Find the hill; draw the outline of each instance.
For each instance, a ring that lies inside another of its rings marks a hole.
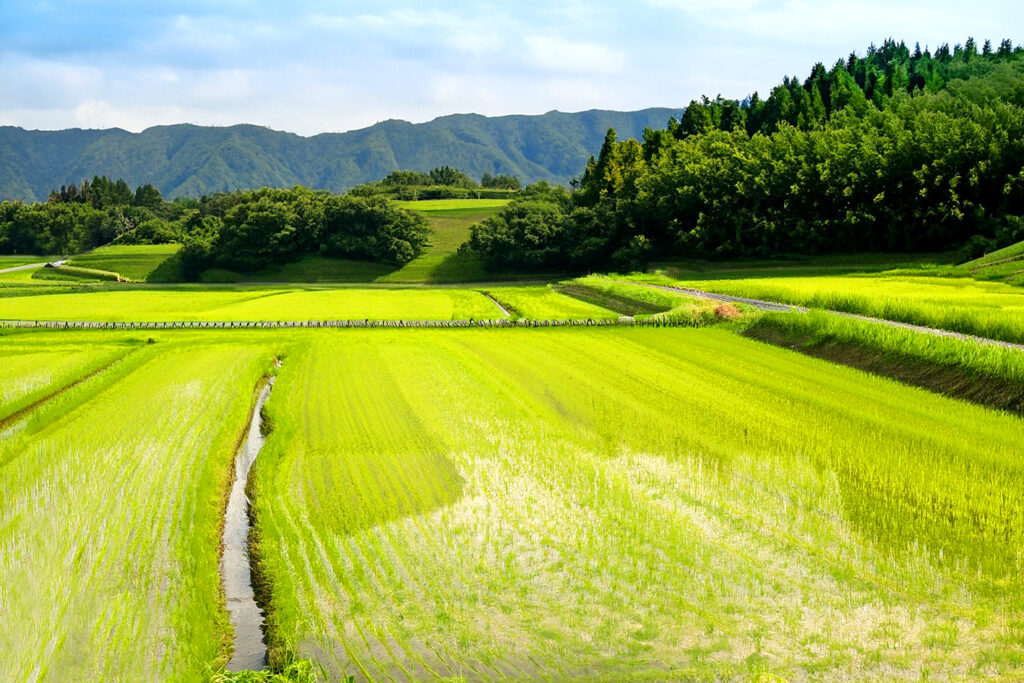
[[[542,115],[490,117],[473,114],[448,115],[420,125],[392,119],[361,130],[304,137],[253,125],[206,127],[185,124],[153,127],[136,134],[120,129],[96,130],[31,131],[16,127],[0,127],[0,200],[45,200],[50,190],[95,175],[123,178],[133,187],[152,182],[165,197],[198,196],[214,192],[261,187],[289,187],[299,184],[318,189],[343,190],[362,183],[374,181],[399,168],[425,171],[441,165],[455,166],[478,178],[484,173],[516,175],[526,183],[542,180],[565,183],[580,172],[589,156],[599,150],[606,131],[614,127],[623,137],[640,136],[646,127],[660,128],[681,110],[654,108],[634,112],[590,111],[575,113],[550,112]]]

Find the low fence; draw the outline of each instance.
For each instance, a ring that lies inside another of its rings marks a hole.
[[[455,320],[322,320],[296,321],[180,321],[146,322],[73,321],[0,320],[0,328],[137,330],[172,329],[254,329],[287,328],[505,328],[588,327],[632,326],[661,327],[691,326],[684,321],[666,320],[637,320],[627,317],[616,319],[601,319],[511,320],[507,319]]]

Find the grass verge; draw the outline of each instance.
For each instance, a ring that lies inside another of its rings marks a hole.
[[[926,334],[843,317],[814,310],[808,314],[766,313],[745,327],[743,334],[748,337],[795,350],[801,353],[887,377],[943,395],[1019,414],[1024,414],[1024,357],[1019,351],[1003,347]]]

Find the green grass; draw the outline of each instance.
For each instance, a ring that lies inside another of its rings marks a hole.
[[[223,662],[230,629],[221,599],[218,557],[223,500],[232,475],[235,446],[245,426],[256,381],[270,365],[269,344],[254,348],[243,343],[199,346],[169,342],[142,347],[116,365],[37,408],[0,438],[0,610],[0,678],[7,680],[202,680],[209,668]],[[4,341],[0,353],[4,359],[11,346],[39,344],[39,352],[75,341],[84,349],[100,338],[78,335],[51,337],[16,335]]]
[[[854,254],[835,254],[801,257],[785,260],[759,260],[711,261],[689,260],[654,264],[654,269],[676,279],[724,279],[835,275],[843,275],[859,273],[876,273],[898,269],[911,270],[921,274],[932,272],[944,272],[953,266],[955,254],[951,253],[858,253]]]
[[[0,273],[0,287],[11,285],[16,285],[23,286],[29,283],[45,286],[47,284],[35,275],[50,269],[41,268],[37,269],[21,270],[12,272]]]
[[[279,288],[215,289],[192,288],[170,289],[123,289],[114,288],[89,292],[0,297],[0,319],[127,321],[149,322],[164,321],[212,321],[412,319],[448,320],[455,319],[492,319],[503,317],[491,301],[477,291],[460,289],[384,288],[371,289],[359,288],[316,289]]]
[[[621,315],[632,316],[639,319],[653,318],[692,323],[697,325],[714,322],[717,303],[676,292],[618,281],[615,276],[604,276],[590,275],[560,284],[556,287],[557,291],[585,302],[611,309]]]
[[[1016,259],[1024,257],[1024,242],[1020,242],[989,253],[983,256],[959,265],[960,268],[972,270],[1000,261],[1004,261],[1010,259]]]
[[[0,425],[4,424],[15,415],[81,379],[108,366],[127,352],[125,346],[118,344],[92,344],[83,346],[56,341],[45,346],[34,344],[20,347],[12,344],[4,344],[2,357],[3,373],[3,382],[0,388]]]
[[[506,200],[429,200],[410,204],[439,204],[424,209],[414,206],[409,207],[424,212],[432,228],[430,243],[423,254],[401,268],[378,278],[379,282],[460,282],[483,281],[491,278],[475,254],[458,253],[458,249],[469,237],[469,227],[498,212]],[[455,208],[442,208],[453,204]]]
[[[210,269],[202,273],[202,281],[208,283],[240,283],[253,282],[276,283],[366,283],[375,281],[395,271],[396,267],[391,265],[367,261],[360,261],[319,256],[308,256],[298,261],[251,273],[239,273],[223,269]]]
[[[67,264],[71,266],[87,269],[113,272],[118,274],[124,279],[139,282],[147,281],[161,266],[175,255],[180,248],[179,244],[163,244],[161,245],[116,245],[99,247],[90,252],[72,257]]]
[[[745,335],[815,356],[893,378],[943,394],[1024,415],[1024,355],[1017,349],[922,333],[813,310],[808,314],[768,313],[757,316],[744,330]]]
[[[407,208],[424,213],[432,229],[430,241],[423,254],[404,266],[315,256],[308,257],[296,262],[253,273],[238,273],[221,269],[211,269],[203,273],[202,280],[208,283],[243,283],[247,282],[290,283],[342,282],[347,283],[392,283],[411,284],[477,282],[515,279],[521,277],[519,273],[490,274],[474,254],[458,253],[458,249],[469,237],[469,227],[500,211],[509,200],[426,200],[399,203]]]
[[[611,680],[755,678],[767,671],[785,678],[898,679],[928,675],[945,679],[1013,677],[1023,651],[1013,626],[1024,621],[1020,549],[1024,536],[1024,428],[1018,419],[736,336],[719,329],[360,331],[344,335],[293,335],[266,412],[274,429],[254,469],[259,568],[270,596],[269,615],[274,658],[311,657],[330,672],[369,678],[583,678]]]
[[[116,272],[70,265],[64,265],[56,267],[35,270],[32,276],[32,280],[81,282],[122,282],[126,280],[122,275]]]
[[[29,255],[0,255],[0,270],[37,263],[43,263],[54,260],[56,257],[39,256]]]
[[[700,280],[696,279],[678,280],[660,275],[632,275],[630,279],[692,287],[713,292],[860,314],[1013,342],[1024,342],[1024,290],[1002,283],[977,281],[970,278],[928,277],[882,274],[872,275],[755,278]]]
[[[394,202],[403,208],[423,212],[449,212],[460,211],[472,214],[479,213],[491,213],[506,206],[510,201],[509,199],[438,199],[436,200],[402,201]]]

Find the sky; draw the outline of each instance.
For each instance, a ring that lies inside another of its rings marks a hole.
[[[167,0],[163,2],[51,1],[2,0],[0,7],[0,124],[42,129],[118,127],[134,131],[165,124],[229,125],[246,122],[306,135],[357,129],[392,117],[420,123],[448,113],[517,114],[604,109],[631,110],[654,106],[679,107],[702,95],[741,98],[754,91],[766,93],[786,75],[805,76],[816,61],[827,65],[889,37],[923,46],[962,43],[969,37],[1024,43],[1024,3],[1019,0],[698,0],[454,2],[309,2]]]

